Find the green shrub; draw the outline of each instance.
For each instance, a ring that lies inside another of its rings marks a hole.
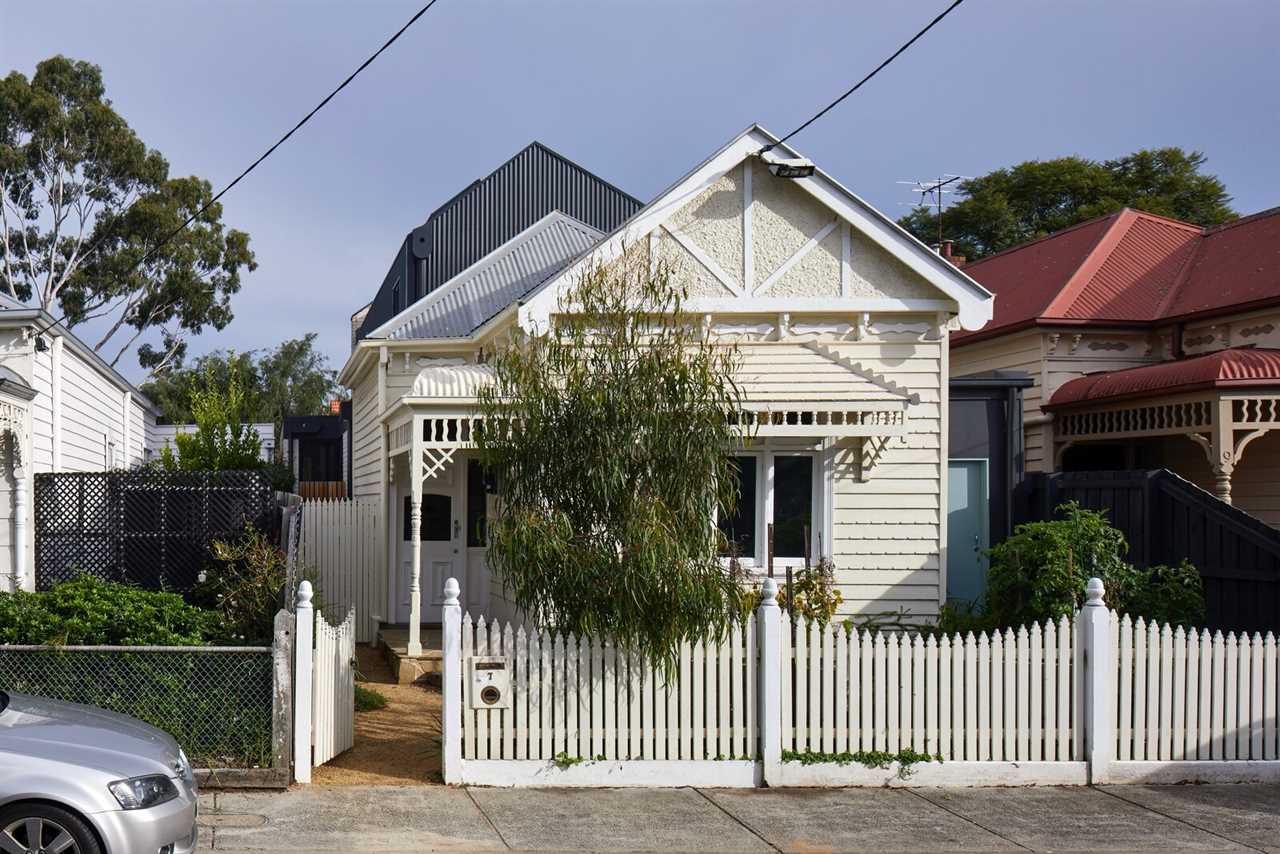
[[[367,688],[355,684],[354,705],[355,711],[360,712],[379,710],[385,708],[388,702],[386,696],[376,690]]]
[[[1185,561],[1177,567],[1134,568],[1124,560],[1129,549],[1122,533],[1109,525],[1104,512],[1085,509],[1073,501],[1057,508],[1063,519],[1019,525],[1013,535],[990,551],[990,566],[983,618],[993,627],[1007,627],[1068,616],[1083,604],[1087,579],[1098,576],[1105,583],[1107,604],[1119,612],[1174,623],[1190,624],[1204,617],[1203,587],[1197,570]],[[953,622],[965,622],[964,615],[956,613]]]
[[[251,526],[247,526],[234,540],[215,540],[211,547],[214,561],[206,570],[205,579],[188,594],[191,601],[218,614],[213,635],[217,642],[229,645],[271,645],[274,634],[274,617],[282,605],[282,593],[287,580],[287,556],[264,534]]]
[[[0,593],[0,643],[10,644],[190,646],[203,644],[214,625],[214,615],[188,604],[177,594],[145,590],[127,585],[105,581],[90,575],[81,575],[44,592]]]

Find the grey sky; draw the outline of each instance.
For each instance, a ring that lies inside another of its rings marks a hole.
[[[192,350],[261,348],[313,330],[336,368],[349,352],[348,315],[372,296],[404,235],[442,202],[536,138],[645,201],[753,120],[784,134],[870,69],[944,7],[946,2],[712,2],[708,0],[442,0],[391,49],[225,200],[225,221],[250,233],[260,266],[234,300],[236,319],[225,331],[195,339]],[[792,142],[865,199],[896,217],[911,198],[895,181],[951,172],[974,175],[1021,160],[1076,153],[1100,159],[1162,144],[1201,149],[1245,213],[1280,204],[1280,67],[1273,37],[1280,28],[1280,4],[1270,1],[969,0],[868,86]],[[37,61],[58,52],[102,65],[110,98],[146,142],[167,155],[176,174],[199,174],[220,188],[318,101],[422,4],[411,2],[23,2],[0,0],[0,71],[32,72]],[[125,373],[141,374],[131,355]]]

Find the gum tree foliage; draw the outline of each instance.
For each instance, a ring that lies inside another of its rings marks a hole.
[[[161,347],[144,344],[138,351],[142,366],[161,370],[183,353],[186,337],[209,326],[222,330],[232,318],[230,297],[240,289],[241,271],[257,267],[247,233],[223,226],[221,205],[212,205],[184,230],[164,242],[188,217],[200,211],[214,196],[210,183],[197,177],[170,177],[168,163],[159,152],[147,148],[106,96],[100,67],[57,55],[40,63],[30,79],[15,70],[0,81],[0,289],[14,299],[28,301],[62,318],[69,329],[98,317],[106,326],[95,347],[112,366],[149,330],[160,330]]]
[[[573,634],[606,637],[670,667],[682,640],[719,634],[741,613],[744,588],[719,558],[724,539],[714,524],[714,508],[735,506],[739,487],[726,451],[741,439],[732,423],[741,406],[741,392],[732,377],[736,351],[705,339],[699,318],[682,312],[683,295],[664,266],[651,273],[646,265],[623,260],[610,267],[590,268],[564,300],[553,333],[518,336],[491,356],[496,382],[482,393],[479,408],[485,424],[476,437],[477,453],[499,484],[499,510],[487,527],[489,560],[517,605],[534,619]]]
[[[1202,153],[1171,147],[1136,152],[1125,157],[1101,162],[1073,156],[1041,161],[1027,161],[960,183],[961,200],[945,209],[943,216],[944,236],[955,241],[957,253],[976,259],[1127,206],[1204,226],[1218,225],[1236,218],[1225,185],[1215,176],[1201,172],[1207,160]],[[921,205],[898,222],[926,244],[936,243],[939,234],[935,209]]]

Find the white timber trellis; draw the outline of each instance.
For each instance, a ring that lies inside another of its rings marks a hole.
[[[377,629],[377,616],[384,610],[386,598],[386,575],[377,502],[347,499],[305,500],[301,506],[302,519],[300,545],[302,572],[314,582],[323,608],[331,618],[339,618],[352,609],[361,617],[355,627],[355,643],[372,643]]]
[[[312,768],[323,764],[352,747],[354,742],[355,611],[350,609],[341,625],[332,625],[312,604],[313,591],[309,581],[303,580],[298,589],[295,621],[294,777],[298,783],[310,783]]]
[[[1037,785],[1100,782],[1280,781],[1277,723],[1277,648],[1274,636],[1237,637],[1134,622],[1105,608],[1101,581],[1091,579],[1084,607],[1071,618],[986,634],[941,636],[847,631],[842,625],[789,621],[775,603],[776,584],[767,579],[756,616],[723,637],[682,645],[677,668],[666,678],[649,663],[603,642],[463,616],[455,580],[444,587],[444,770],[446,782],[490,785],[639,786]],[[510,689],[500,707],[486,708],[475,697],[478,661],[509,675]],[[894,759],[905,750],[930,757],[904,768]]]

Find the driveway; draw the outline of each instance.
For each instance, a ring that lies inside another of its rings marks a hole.
[[[1262,851],[1280,853],[1280,785],[1229,786],[964,789],[720,790],[679,789],[525,790],[402,786],[310,787],[279,793],[213,793],[202,796],[202,851],[374,851],[389,852],[518,850],[525,851],[645,851],[748,852],[752,851],[947,852],[1037,851],[1041,852]]]

